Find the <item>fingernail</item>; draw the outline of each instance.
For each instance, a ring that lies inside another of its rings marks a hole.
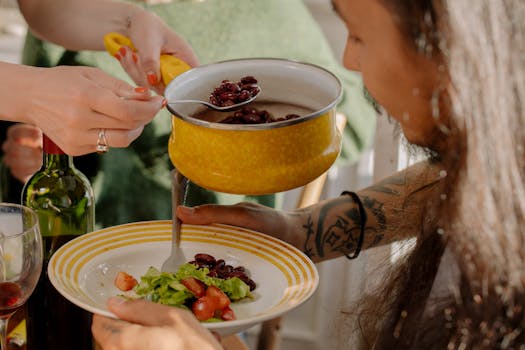
[[[147,73],[147,77],[149,84],[153,85],[157,84],[158,79],[157,78],[156,74],[152,72],[148,72],[150,73]]]
[[[112,297],[108,299],[107,304],[109,306],[117,307],[121,305],[125,302],[126,302],[126,299],[119,297]]]
[[[167,100],[165,99],[163,99],[162,105],[162,109],[163,108],[167,106]]]
[[[125,47],[121,47],[119,48],[119,52],[123,58],[124,56],[125,58],[126,54],[127,51]]]
[[[137,63],[138,61],[138,56],[134,53],[132,53],[132,59],[134,63]]]
[[[135,86],[134,91],[138,93],[143,93],[148,91],[148,88],[144,87],[136,87]]]
[[[115,53],[114,56],[116,59],[120,61],[122,58],[119,53]]]

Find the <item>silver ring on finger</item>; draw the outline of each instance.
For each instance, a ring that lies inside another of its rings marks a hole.
[[[97,153],[102,154],[108,152],[109,148],[107,140],[105,133],[105,129],[100,129],[98,135],[97,143],[96,145],[96,149]]]

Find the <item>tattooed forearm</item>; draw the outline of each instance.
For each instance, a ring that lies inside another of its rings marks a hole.
[[[428,207],[435,195],[435,186],[439,181],[436,171],[424,164],[419,164],[395,174],[388,178],[374,185],[362,190],[358,194],[368,217],[364,230],[363,249],[390,243],[397,240],[403,239],[417,235],[420,228],[417,223],[421,223],[427,212]],[[343,255],[350,255],[355,252],[361,229],[361,219],[358,206],[350,196],[343,196],[323,202],[308,210],[303,218],[307,217],[306,222],[302,226],[305,239],[303,249],[308,256],[318,261]]]

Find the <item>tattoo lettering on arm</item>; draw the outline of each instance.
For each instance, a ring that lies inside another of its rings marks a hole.
[[[316,257],[323,258],[329,253],[335,252],[343,255],[354,251],[357,245],[360,232],[360,224],[361,220],[359,210],[352,201],[348,201],[346,197],[326,204],[320,211],[318,220],[315,226],[311,216],[308,217],[307,222],[303,227],[306,229],[306,239],[303,251],[311,258]],[[344,215],[330,215],[333,210],[341,205],[347,205],[344,203],[348,203],[352,205],[349,209],[344,212]]]
[[[375,220],[375,224],[371,226],[372,220],[369,219],[367,227],[365,227],[365,236],[369,236],[373,233],[374,238],[371,242],[366,248],[370,248],[375,246],[379,244],[382,240],[384,236],[384,231],[387,227],[387,223],[386,216],[384,210],[384,203],[381,202],[371,197],[367,196],[362,197],[363,206],[365,207],[370,219],[370,213]]]
[[[311,216],[310,214],[307,219],[307,223],[302,227],[306,229],[306,238],[304,248],[303,250],[306,255],[311,258],[315,255],[313,247],[312,247],[308,244],[311,240],[315,240],[314,234],[313,223]]]

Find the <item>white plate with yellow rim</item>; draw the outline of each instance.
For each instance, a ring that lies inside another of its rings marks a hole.
[[[270,236],[246,229],[224,225],[182,225],[181,238],[181,247],[187,260],[191,261],[196,253],[205,253],[225,260],[227,264],[246,267],[258,287],[252,292],[254,299],[232,303],[232,308],[236,314],[237,320],[209,323],[202,323],[205,327],[222,335],[237,333],[263,321],[282,315],[308,300],[318,287],[319,278],[315,265],[307,256],[293,246]],[[168,220],[160,220],[126,224],[107,228],[83,235],[62,246],[52,257],[48,266],[48,275],[51,282],[62,295],[76,305],[91,312],[111,317],[115,317],[106,307],[106,301],[110,297],[123,293],[114,286],[115,275],[120,271],[124,271],[139,279],[151,265],[159,269],[170,253],[172,223]]]

